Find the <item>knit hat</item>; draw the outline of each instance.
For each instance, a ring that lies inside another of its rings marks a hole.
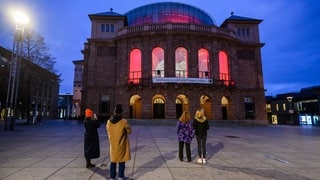
[[[92,117],[94,115],[92,110],[88,108],[85,110],[85,117]]]
[[[119,104],[116,105],[114,110],[115,114],[122,114],[123,110],[122,111],[122,106]]]

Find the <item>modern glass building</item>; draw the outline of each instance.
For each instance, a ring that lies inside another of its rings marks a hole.
[[[136,8],[124,14],[127,18],[128,26],[133,26],[147,24],[152,24],[156,23],[158,24],[171,22],[172,23],[188,23],[204,25],[213,25],[215,24],[212,18],[206,13],[198,8],[186,4],[170,2],[165,3],[158,3],[150,4]]]
[[[135,119],[177,119],[183,111],[188,111],[192,114],[199,108],[203,108],[208,119],[215,121],[228,121],[258,123],[267,123],[266,109],[261,58],[261,49],[264,44],[260,42],[259,31],[259,25],[262,20],[232,15],[218,26],[209,14],[198,8],[186,4],[171,2],[149,4],[135,8],[123,14],[111,10],[106,12],[88,15],[91,21],[91,36],[84,44],[83,53],[84,57],[83,66],[83,88],[81,92],[81,112],[87,107],[91,108],[101,116],[111,116],[115,104],[121,103],[124,108],[124,116]]]

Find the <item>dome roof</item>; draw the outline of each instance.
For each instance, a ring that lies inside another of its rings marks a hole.
[[[128,26],[132,26],[153,23],[165,23],[169,22],[176,23],[188,23],[206,25],[215,25],[214,20],[206,13],[204,11],[192,6],[180,3],[172,2],[162,2],[160,3],[154,3],[138,7],[130,11],[125,14],[127,16]]]

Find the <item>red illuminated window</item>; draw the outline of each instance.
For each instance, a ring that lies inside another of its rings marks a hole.
[[[220,51],[219,54],[219,66],[220,76],[220,80],[223,80],[224,82],[228,82],[230,79],[229,69],[228,60],[227,54],[223,51]],[[224,84],[227,85],[229,84]]]
[[[141,51],[138,49],[133,49],[130,53],[130,62],[129,76],[128,83],[137,84],[140,82],[141,76]]]
[[[181,47],[180,47],[176,49],[175,54],[175,65],[176,77],[188,77],[188,59],[187,50],[185,48]]]
[[[210,77],[209,62],[209,54],[207,50],[202,48],[200,50],[199,48],[198,55],[198,64],[199,74],[199,78],[208,78]]]
[[[157,47],[152,50],[152,77],[164,77],[165,66],[164,55],[164,50],[162,48],[158,47]]]

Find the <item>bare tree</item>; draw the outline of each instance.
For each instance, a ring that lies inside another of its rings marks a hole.
[[[36,31],[29,31],[27,30],[25,35],[23,47],[23,54],[24,58],[51,72],[55,73],[57,72],[54,66],[55,66],[56,62],[54,57],[49,53],[50,49],[48,45],[45,42],[45,38],[40,35],[41,34],[34,32]]]

